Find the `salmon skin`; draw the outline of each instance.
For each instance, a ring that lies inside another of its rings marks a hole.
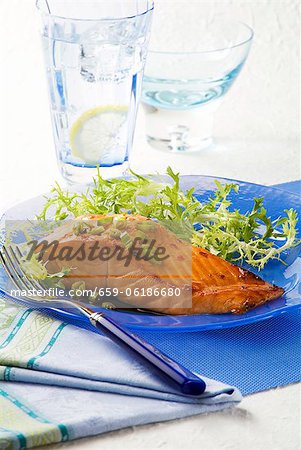
[[[193,302],[191,314],[198,314],[209,313],[213,314],[230,313],[240,314],[245,312],[268,301],[276,299],[284,294],[284,289],[263,280],[258,276],[247,270],[228,262],[204,249],[193,247],[192,254],[192,294]],[[189,314],[189,312],[180,309],[173,312],[173,314]]]
[[[124,295],[126,287],[131,287],[133,291],[148,288],[167,289],[171,287],[180,289],[182,296],[174,297],[167,302],[165,296],[152,295],[142,299],[143,303],[138,306],[172,315],[215,314],[231,313],[242,314],[255,307],[277,298],[283,294],[284,290],[263,280],[249,271],[230,263],[202,248],[192,247],[188,242],[184,243],[168,230],[157,223],[156,229],[146,232],[149,237],[153,232],[153,237],[167,249],[167,253],[172,256],[169,261],[159,265],[146,261],[132,261],[130,267],[125,267],[124,263],[116,260],[101,261],[97,260],[69,261],[69,266],[73,270],[63,278],[64,285],[70,288],[75,281],[84,280],[86,289],[93,289],[98,286],[118,289],[122,293],[117,296],[121,300],[137,308],[137,296]],[[102,246],[115,247],[120,244],[120,240],[116,241],[116,236],[105,232],[99,234],[91,233],[91,227],[87,230],[82,226],[82,233],[75,233],[74,221],[60,226],[48,236],[48,242],[55,240],[59,243],[56,252],[66,246],[78,251],[83,242],[88,243],[98,242]],[[108,215],[94,215],[90,214],[76,218],[76,223],[91,223],[96,225],[95,230],[103,220],[115,221],[124,220],[130,228],[136,221],[154,224],[153,220],[137,215],[118,214]],[[49,249],[42,254],[41,260],[47,263],[47,268],[50,273],[55,273],[61,271],[67,262],[56,259],[49,260]],[[184,276],[175,276],[182,272],[185,264],[189,266],[190,276],[190,286]],[[162,276],[163,271],[166,274],[172,273],[173,277]]]

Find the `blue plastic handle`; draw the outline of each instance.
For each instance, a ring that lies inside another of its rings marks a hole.
[[[122,327],[111,318],[106,316],[102,313],[93,313],[90,318],[91,323],[100,331],[107,335],[107,336],[118,344],[125,344],[127,348],[129,348],[133,350],[152,364],[171,379],[180,389],[182,393],[187,395],[198,396],[205,392],[206,386],[205,381],[172,359],[152,345],[140,337]]]

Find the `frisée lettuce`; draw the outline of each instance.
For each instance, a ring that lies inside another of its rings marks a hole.
[[[36,219],[47,220],[49,215],[56,220],[61,221],[67,218],[75,218],[85,214],[97,214],[124,213],[137,214],[154,219],[181,222],[183,227],[191,230],[192,244],[206,249],[230,262],[245,262],[258,269],[262,269],[268,261],[275,259],[280,260],[283,252],[299,244],[297,225],[298,219],[296,211],[292,209],[285,210],[282,216],[274,220],[270,218],[264,204],[264,198],[254,198],[252,208],[244,214],[234,208],[229,195],[237,194],[239,190],[238,184],[230,183],[224,185],[215,180],[216,190],[205,202],[201,202],[195,197],[193,188],[184,192],[180,187],[180,175],[168,167],[167,172],[170,181],[163,183],[159,182],[154,179],[131,172],[132,177],[125,179],[114,179],[106,180],[101,177],[99,170],[97,176],[93,181],[93,186],[82,193],[76,193],[64,190],[57,182],[53,188],[50,196],[46,197],[43,209]]]

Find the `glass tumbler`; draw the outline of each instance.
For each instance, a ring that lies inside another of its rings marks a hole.
[[[248,25],[238,22],[215,21],[214,23],[206,23],[205,27],[198,29],[198,38],[186,40],[186,36],[180,33],[170,40],[171,52],[164,40],[155,48],[151,47],[148,53],[143,83],[142,102],[146,117],[146,132],[148,143],[157,149],[176,153],[199,151],[211,146],[213,140],[212,135],[214,114],[223,98],[235,81],[245,62],[250,49],[253,37],[253,31]]]
[[[141,91],[142,76],[150,33],[150,29],[153,6],[153,0],[103,0],[99,1],[61,0],[37,0],[37,6],[42,16],[42,38],[47,74],[54,138],[58,163],[63,177],[70,182],[79,183],[91,183],[98,167],[102,176],[106,178],[120,175],[126,170],[133,139],[137,109]]]

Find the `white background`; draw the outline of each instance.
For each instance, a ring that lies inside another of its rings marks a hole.
[[[142,172],[163,171],[168,163],[183,173],[198,173],[223,176],[263,183],[274,183],[300,178],[299,127],[299,19],[298,0],[226,0],[218,2],[214,0],[209,3],[211,12],[214,6],[233,19],[246,20],[254,26],[255,37],[249,58],[240,76],[228,94],[216,116],[215,133],[222,145],[214,151],[200,153],[196,155],[166,155],[148,147],[144,138],[143,110],[140,110],[136,134],[133,168]],[[34,5],[34,0],[0,0],[0,151],[0,194],[3,203],[34,195],[46,190],[59,175],[56,167],[41,46],[38,32],[39,18]],[[183,36],[185,40],[190,22],[200,20],[208,10],[208,1],[186,1],[156,0],[156,10],[153,30],[155,39],[167,40],[168,22],[174,23],[182,17]]]
[[[210,4],[211,9],[215,4],[233,19],[246,20],[254,26],[255,40],[247,63],[216,116],[215,133],[220,144],[214,151],[207,151],[194,155],[166,155],[147,147],[144,136],[143,113],[140,109],[135,141],[133,168],[142,172],[163,171],[168,163],[183,173],[194,173],[224,176],[267,184],[300,179],[299,104],[299,0],[260,0],[254,1],[233,0],[217,2],[213,0]],[[52,136],[41,47],[38,33],[39,19],[32,0],[0,0],[0,207],[48,190],[54,179],[58,179]],[[253,449],[294,450],[298,448],[298,414],[294,412],[294,420],[291,415],[299,406],[297,386],[248,397],[233,414],[223,413],[184,420],[179,423],[165,424],[113,434],[74,445],[78,448],[119,448],[144,449],[164,448],[169,449],[196,448],[237,450],[243,448]],[[168,40],[168,23],[182,18],[183,38],[186,36],[190,21],[200,20],[207,10],[208,2],[180,0],[156,0],[157,8],[154,25],[154,39]]]

